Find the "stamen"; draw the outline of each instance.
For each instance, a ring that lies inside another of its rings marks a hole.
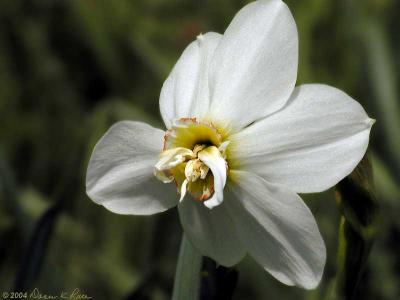
[[[195,145],[194,149],[193,150],[194,155],[197,155],[197,153],[204,149],[205,147],[206,149],[206,145]]]
[[[204,180],[206,177],[208,173],[209,169],[209,167],[203,163],[202,163],[200,167],[200,174],[201,172],[200,178]]]
[[[205,165],[201,160],[197,159],[193,159],[189,161],[188,161],[185,168],[185,175],[186,179],[190,182],[194,182],[198,180],[199,178],[201,179],[205,179],[209,170],[208,166]]]

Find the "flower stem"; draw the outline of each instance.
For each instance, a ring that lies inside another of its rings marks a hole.
[[[197,251],[187,239],[183,233],[180,249],[177,266],[174,285],[173,290],[172,300],[185,300],[190,299],[197,300],[199,299],[200,283],[200,275],[202,262],[202,258],[201,254]]]
[[[367,265],[368,257],[378,228],[379,212],[379,206],[374,194],[372,170],[367,154],[353,173],[338,184],[337,189],[337,199],[341,215],[341,219],[339,231],[338,264],[337,275],[335,285],[334,296],[329,299],[355,299],[357,292],[357,288],[362,278],[363,273]]]

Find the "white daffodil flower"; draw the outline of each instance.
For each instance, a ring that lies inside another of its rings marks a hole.
[[[326,249],[313,215],[297,193],[311,193],[323,191],[335,185],[355,168],[366,152],[371,127],[374,121],[368,117],[361,105],[343,92],[327,85],[309,84],[295,87],[298,62],[298,35],[294,19],[287,6],[280,0],[262,0],[251,3],[238,12],[223,35],[212,32],[200,36],[186,48],[162,87],[160,99],[160,110],[167,130],[163,131],[140,122],[124,121],[113,125],[96,145],[88,167],[86,183],[87,193],[93,201],[118,214],[149,215],[161,212],[177,205],[181,222],[188,239],[204,255],[210,257],[223,266],[233,266],[247,253],[276,278],[287,285],[296,285],[307,289],[316,287],[321,278],[326,260]]]

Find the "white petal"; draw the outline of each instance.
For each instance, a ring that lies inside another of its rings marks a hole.
[[[180,203],[178,207],[181,223],[188,238],[195,247],[204,255],[210,257],[223,266],[229,267],[234,265],[241,260],[245,253],[245,251],[236,232],[235,225],[229,215],[223,203],[211,210],[207,208],[199,202],[189,199]]]
[[[217,118],[230,123],[233,129],[242,127],[281,108],[287,101],[295,85],[297,75],[298,55],[298,36],[295,22],[288,7],[281,0],[266,0],[253,2],[239,11],[225,32],[214,54],[210,67],[211,106],[209,112]]]
[[[167,128],[171,128],[173,120],[179,118],[194,117],[201,118],[208,110],[210,101],[209,97],[208,74],[209,64],[215,49],[219,42],[221,35],[217,33],[210,32],[199,36],[196,41],[192,42],[185,50],[162,87],[160,98],[160,109],[162,117]]]
[[[176,190],[172,184],[164,184],[155,178],[153,174],[155,164],[162,149],[164,132],[141,122],[124,121],[113,125],[96,145],[89,163],[86,180],[86,191],[90,198],[97,203],[116,213],[123,214],[146,215],[164,211],[178,203]]]
[[[370,130],[374,121],[368,117],[361,105],[343,92],[335,88],[324,85],[311,84],[297,87],[287,105],[280,111],[252,125],[230,138],[237,147],[232,147],[232,157],[238,161],[242,169],[257,173],[268,181],[284,185],[299,193],[318,192],[325,190],[333,186],[353,170],[365,154],[368,145]]]
[[[198,153],[198,158],[205,164],[209,167],[214,177],[214,193],[212,197],[204,202],[204,205],[211,209],[221,204],[223,200],[223,190],[226,183],[227,172],[227,168],[226,163],[224,159],[216,146],[210,146],[203,150]]]
[[[295,285],[308,289],[315,288],[321,280],[326,259],[326,249],[314,218],[311,212],[298,195],[293,192],[271,184],[254,174],[240,171],[231,171],[235,183],[228,183],[228,189],[235,197],[224,202],[235,221],[236,228],[242,241],[250,255],[270,273],[281,282],[290,285]]]

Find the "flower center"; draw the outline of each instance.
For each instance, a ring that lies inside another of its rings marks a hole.
[[[223,136],[212,123],[203,122],[199,122],[194,118],[184,118],[176,121],[171,130],[168,130],[165,135],[164,148],[159,160],[155,166],[155,176],[164,183],[175,182],[181,200],[181,202],[187,193],[191,194],[197,201],[204,201],[207,206],[211,208],[222,202],[222,191],[226,181],[227,167],[225,151],[230,141],[224,141]]]

